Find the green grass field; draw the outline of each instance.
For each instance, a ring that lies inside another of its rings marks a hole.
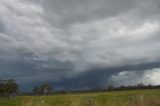
[[[14,97],[13,99],[1,98],[0,99],[0,106],[160,106],[160,90],[136,90],[132,91],[117,91],[109,92],[91,93],[81,93],[63,94],[59,94],[51,96],[30,96]]]

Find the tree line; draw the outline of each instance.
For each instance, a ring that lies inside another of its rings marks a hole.
[[[134,90],[149,89],[160,89],[160,85],[154,85],[148,84],[150,85],[145,85],[142,83],[138,83],[140,84],[130,86],[126,86],[124,85],[116,87],[112,85],[109,85],[109,86],[105,88],[106,87],[97,87],[89,89],[83,90],[76,90],[72,92],[98,92],[113,91],[117,91],[130,90]]]
[[[111,86],[113,85],[109,86],[108,86],[107,90],[109,91],[113,91],[126,90],[134,90],[147,89],[160,89],[160,85],[154,85],[148,84],[150,85],[144,85],[143,83],[139,83],[139,84],[132,86],[124,86],[124,85],[117,87]]]
[[[130,90],[148,89],[160,89],[160,85],[154,85],[148,84],[150,85],[145,85],[142,83],[132,86],[124,86],[124,85],[117,87],[115,87],[111,85],[105,88],[106,87],[98,87],[85,89],[73,90],[66,90],[62,89],[64,90],[53,91],[53,87],[50,84],[46,83],[42,84],[38,86],[35,86],[32,90],[32,92],[23,93],[19,93],[19,87],[15,80],[11,79],[5,80],[0,79],[0,96],[4,96],[19,95],[43,95],[58,94],[56,93],[61,94],[79,92],[96,92],[113,91]]]
[[[122,85],[122,86],[115,87],[111,85],[107,87],[97,87],[85,89],[71,90],[63,90],[65,89],[56,91],[52,92],[54,91],[52,90],[50,85],[48,84],[42,84],[41,86],[33,88],[32,93],[34,95],[42,95],[46,94],[44,95],[51,94],[59,94],[74,93],[83,93],[87,92],[85,93],[90,92],[101,92],[112,91],[116,91],[129,90],[133,90],[148,89],[160,89],[160,85],[154,85],[148,84],[150,85],[144,85],[143,83],[139,83],[139,84],[131,86],[126,86]],[[46,92],[45,90],[46,88]]]
[[[21,95],[21,93],[19,93],[19,86],[16,81],[12,79],[8,79],[4,80],[0,79],[0,96],[4,96],[2,97],[6,96]],[[25,94],[36,95],[47,95],[52,93],[53,92],[52,88],[53,90],[52,86],[46,83],[45,83],[43,84],[42,84],[39,86],[34,87],[32,90],[32,92],[28,93]]]

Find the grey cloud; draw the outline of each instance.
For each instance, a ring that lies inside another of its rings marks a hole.
[[[96,80],[96,85],[101,85],[105,77],[110,77],[113,73],[117,78],[119,77],[117,73],[125,71],[132,74],[133,78],[140,72],[146,71],[144,64],[142,69],[136,65],[142,64],[153,63],[151,68],[157,67],[157,63],[160,59],[159,49],[160,45],[159,40],[160,23],[159,16],[159,9],[160,5],[158,0],[117,0],[63,0],[25,0],[21,1],[13,0],[9,2],[5,0],[1,0],[0,3],[0,56],[1,61],[0,64],[1,77],[7,77],[11,76],[17,79],[20,81],[29,83],[32,78],[36,82],[40,79],[46,81],[55,80],[55,83],[67,79],[70,83],[73,78],[77,81],[83,80],[87,82],[79,85],[84,86],[90,83],[92,85],[92,80],[94,76]],[[128,71],[131,66],[137,66],[131,69],[139,71],[133,73]],[[120,67],[126,66],[123,71]],[[118,67],[115,72],[113,67]],[[11,75],[11,73],[15,73],[15,75]],[[103,69],[103,72],[98,71]],[[89,80],[87,76],[90,76]]]
[[[145,19],[155,18],[159,16],[159,4],[160,4],[158,0],[148,1],[150,0],[117,0],[98,0],[100,1],[94,0],[71,0],[67,1],[63,0],[48,0],[46,1],[41,1],[41,3],[43,6],[46,13],[45,15],[46,19],[50,22],[54,24],[53,25],[61,27],[66,27],[71,25],[75,23],[87,22],[94,21],[100,19],[104,19],[114,17],[116,17],[120,15],[130,14],[133,13],[133,16],[131,17],[135,17],[134,16],[142,18],[142,20],[141,21]]]
[[[5,26],[0,20],[0,33],[6,32],[5,31]]]
[[[85,22],[93,20],[101,19],[105,19],[107,17],[111,17],[116,16],[120,14],[122,14],[130,10],[135,6],[136,2],[132,0],[98,0],[100,1],[94,0],[67,0],[69,1],[61,0],[48,0],[46,1],[41,1],[45,11],[46,11],[46,19],[53,23],[53,25],[57,25],[61,27],[66,27],[72,25],[70,24]]]

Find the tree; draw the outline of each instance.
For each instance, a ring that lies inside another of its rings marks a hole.
[[[112,91],[114,88],[114,86],[110,85],[110,87],[109,85],[107,89],[110,91]]]
[[[3,80],[0,79],[0,95],[3,95],[4,91]]]
[[[5,86],[6,86],[6,91],[8,94],[12,94],[17,92],[18,90],[18,86],[16,82],[14,81],[16,80],[10,79],[8,80],[7,81],[7,82]]]
[[[33,93],[33,94],[37,95],[41,94],[41,90],[40,87],[34,87],[32,91]]]
[[[14,81],[16,80],[10,79],[6,80],[0,80],[0,93],[2,96],[5,95],[12,95],[13,93],[17,93],[18,89],[18,84]]]
[[[143,89],[144,85],[143,83],[140,83],[137,85],[138,89]]]
[[[43,84],[40,86],[42,94],[47,95],[45,94],[51,93],[52,89],[52,88],[49,84],[45,83],[46,84]]]
[[[40,95],[46,95],[52,92],[52,88],[49,84],[45,83],[46,84],[43,84],[38,87],[38,86],[33,88],[33,91],[32,89],[33,94]]]

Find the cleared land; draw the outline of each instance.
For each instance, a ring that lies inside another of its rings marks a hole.
[[[133,91],[117,91],[109,92],[91,93],[83,93],[61,94],[50,96],[28,96],[16,97],[12,99],[2,98],[0,98],[0,106],[160,106],[160,90],[135,90]]]

